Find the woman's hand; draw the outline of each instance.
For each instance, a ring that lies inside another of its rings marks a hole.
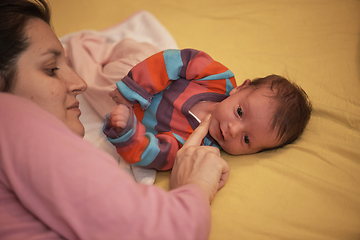
[[[209,202],[211,202],[219,189],[223,187],[228,179],[230,170],[228,163],[222,158],[221,158],[219,149],[211,146],[200,146],[202,140],[208,132],[210,121],[210,114],[195,130],[190,136],[181,149],[177,153],[171,176],[170,183],[171,189],[188,184],[196,184],[202,187],[206,192],[209,198]]]

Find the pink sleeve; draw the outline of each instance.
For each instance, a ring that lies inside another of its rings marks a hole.
[[[210,208],[202,188],[195,185],[189,185],[167,192],[154,186],[139,185],[125,172],[118,168],[117,164],[110,156],[94,147],[73,133],[57,119],[27,100],[7,94],[0,93],[0,239],[52,239],[62,237],[68,239],[180,239],[207,239],[210,231]]]

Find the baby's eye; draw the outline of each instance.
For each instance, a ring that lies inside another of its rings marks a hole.
[[[242,108],[239,106],[237,110],[237,114],[241,117],[242,117]]]
[[[248,144],[249,144],[249,139],[247,135],[245,135],[244,138],[245,143]]]

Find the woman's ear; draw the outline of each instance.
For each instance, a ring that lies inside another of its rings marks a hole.
[[[242,89],[246,86],[250,84],[249,83],[252,81],[250,79],[246,79],[242,84],[238,86],[231,90],[229,95],[231,95],[237,92]]]

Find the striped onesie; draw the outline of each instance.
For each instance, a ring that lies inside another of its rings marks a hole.
[[[236,85],[236,81],[232,72],[220,63],[213,60],[209,55],[204,52],[192,49],[184,49],[182,50],[165,50],[154,55],[134,66],[124,78],[116,83],[117,87],[122,95],[130,102],[135,104],[131,110],[131,116],[125,129],[119,133],[115,132],[106,121],[103,129],[109,140],[116,148],[121,157],[128,163],[161,170],[171,169],[174,163],[176,153],[199,123],[188,110],[195,104],[202,101],[220,102],[225,99]],[[212,137],[208,134],[203,141],[203,145],[211,145],[219,147]]]

